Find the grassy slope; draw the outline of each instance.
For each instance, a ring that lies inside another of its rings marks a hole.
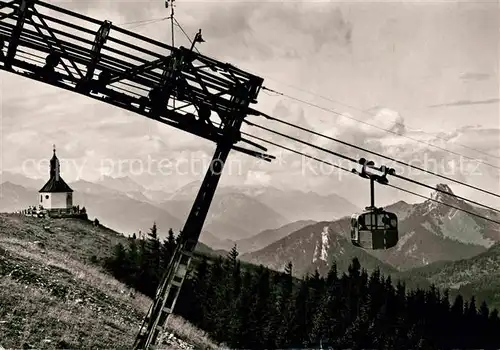
[[[0,214],[0,333],[2,337],[0,345],[7,348],[100,348],[127,349],[131,347],[140,325],[151,303],[150,299],[132,291],[89,262],[93,254],[100,259],[110,254],[114,245],[119,242],[126,243],[126,238],[106,228],[93,226],[90,222],[75,219],[51,220]],[[176,316],[168,323],[173,332],[190,343],[205,348],[217,348],[203,333]],[[45,230],[44,226],[50,226],[50,230]]]

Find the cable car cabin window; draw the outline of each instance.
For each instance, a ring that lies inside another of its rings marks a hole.
[[[358,245],[359,237],[359,232],[357,219],[358,217],[357,215],[353,215],[351,218],[351,240],[354,245]]]

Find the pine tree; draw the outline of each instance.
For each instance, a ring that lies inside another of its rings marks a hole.
[[[371,301],[369,295],[365,300],[355,321],[350,325],[346,331],[342,340],[343,345],[353,349],[361,349],[372,348],[373,344],[373,340],[376,338],[376,334],[374,332],[374,323],[370,317]]]
[[[327,275],[325,283],[325,287],[318,310],[313,317],[312,323],[312,327],[309,338],[312,344],[321,344],[328,343],[328,329],[334,322],[337,312],[335,302],[339,297],[339,282],[336,262],[333,261]]]
[[[253,337],[253,330],[251,329],[250,318],[251,303],[253,291],[252,285],[254,281],[250,272],[246,270],[243,275],[241,292],[235,304],[235,314],[232,320],[234,325],[233,332],[230,333],[229,343],[231,347],[236,349],[247,348],[251,342]]]
[[[463,324],[464,306],[464,301],[462,295],[457,295],[450,310],[450,316],[449,320],[450,324],[450,327],[453,331],[452,338],[449,340],[453,340],[453,346],[460,347],[464,346],[464,342],[467,335],[463,333],[466,331]]]
[[[353,258],[351,263],[348,268],[348,273],[350,278],[356,279],[360,277],[361,267],[359,260],[356,256],[355,258]]]
[[[272,348],[282,348],[290,342],[291,327],[293,320],[293,275],[292,277],[293,269],[293,265],[290,260],[285,267],[285,272],[280,277],[279,282],[276,286],[276,311],[273,316],[273,327],[275,331],[274,342]]]
[[[309,296],[307,299],[307,303],[306,307],[308,315],[310,322],[306,326],[306,332],[308,336],[306,339],[309,346],[315,346],[319,345],[320,340],[312,334],[316,332],[315,323],[323,311],[324,303],[324,299],[326,288],[326,284],[325,280],[320,275],[317,269],[308,281],[309,291]]]
[[[227,259],[231,266],[235,266],[236,265],[236,261],[239,254],[237,250],[237,246],[235,243],[233,247],[231,250],[228,254]]]
[[[221,302],[218,308],[218,327],[219,331],[214,335],[218,338],[221,339],[225,337],[232,337],[231,333],[237,332],[237,328],[234,321],[234,311],[236,307],[236,301],[239,296],[241,288],[241,270],[240,263],[237,258],[238,252],[235,245],[228,255],[224,260],[223,268],[224,272],[219,284],[218,293],[218,297]]]
[[[479,316],[484,320],[488,320],[490,312],[488,307],[485,301],[483,301],[480,306],[479,312]]]
[[[469,335],[467,346],[472,347],[476,347],[477,341],[479,340],[477,335],[480,333],[480,330],[478,322],[477,315],[476,301],[474,296],[472,296],[465,310],[464,322],[467,326],[466,327],[468,331]]]
[[[490,313],[488,321],[488,325],[487,330],[489,335],[489,348],[500,348],[500,335],[498,331],[499,328],[500,330],[500,322],[499,313],[497,309],[493,309]]]
[[[348,324],[352,323],[357,317],[358,313],[360,309],[361,301],[362,286],[361,271],[361,266],[359,262],[358,258],[354,257],[352,261],[348,268],[348,276],[345,280],[347,283],[347,293],[348,307],[350,312],[347,321]]]
[[[271,310],[270,289],[270,273],[269,269],[265,268],[261,265],[258,269],[256,277],[256,282],[253,289],[252,301],[249,314],[250,320],[250,324],[249,326],[253,333],[249,346],[250,348],[259,349],[266,348],[269,341],[269,335],[268,331],[269,327],[269,319],[272,314]]]
[[[156,268],[160,266],[160,247],[161,245],[158,236],[156,223],[153,223],[153,225],[150,229],[150,231],[148,235],[147,243],[151,261],[150,260],[151,267],[152,267]]]
[[[128,257],[125,248],[122,243],[118,243],[114,248],[114,252],[112,258],[109,260],[108,265],[113,273],[119,280],[123,281],[126,277],[126,273],[128,265]]]
[[[470,319],[474,319],[477,314],[477,312],[475,298],[476,297],[472,296],[468,305],[468,307],[466,311],[466,316],[470,318]]]
[[[208,290],[210,283],[210,269],[207,258],[203,257],[200,263],[196,267],[192,280],[186,279],[178,300],[176,306],[176,312],[191,322],[198,327],[204,327],[205,312]],[[190,282],[189,286],[186,282]]]
[[[445,289],[441,297],[438,292],[437,300],[437,304],[438,304],[433,324],[439,329],[435,331],[436,340],[437,344],[441,347],[446,347],[449,343],[448,339],[453,335],[454,329],[452,329],[448,318],[450,314],[450,299],[449,290]]]
[[[478,331],[476,336],[483,341],[482,342],[481,347],[485,347],[487,348],[493,345],[492,342],[493,338],[492,337],[489,328],[489,323],[490,311],[485,301],[483,301],[480,306],[477,317],[477,329]]]
[[[151,275],[150,268],[150,254],[146,240],[143,238],[138,241],[138,265],[137,282],[138,290],[146,295],[150,297],[154,297],[156,290],[151,288],[150,283],[151,280],[150,275]]]
[[[202,322],[204,325],[203,329],[213,334],[221,333],[223,328],[223,324],[221,324],[220,311],[221,307],[227,302],[223,297],[223,290],[226,286],[224,282],[225,272],[223,266],[223,261],[221,257],[218,257],[211,265],[205,302],[203,309],[204,318]]]
[[[135,287],[137,284],[139,264],[140,264],[140,258],[136,239],[129,240],[128,255],[129,264],[128,275],[126,281],[128,284]]]
[[[150,232],[148,234],[149,237],[153,239],[156,239],[158,237],[157,234],[157,227],[156,222],[153,222],[153,226],[150,228]]]
[[[309,335],[308,326],[311,323],[312,317],[308,309],[309,303],[308,303],[310,295],[309,292],[309,283],[307,279],[303,279],[300,284],[299,290],[295,297],[294,306],[294,312],[290,337],[290,344],[285,345],[288,347],[299,348],[307,348]]]
[[[285,269],[285,274],[291,276],[292,276],[293,270],[293,265],[291,261],[290,261],[286,264]]]
[[[241,292],[242,286],[241,268],[241,264],[239,260],[236,260],[232,275],[232,296],[233,306],[236,304],[234,301],[238,299]]]
[[[182,231],[181,230],[175,239],[176,245],[177,245],[184,239],[184,235]]]
[[[154,295],[158,286],[160,278],[162,274],[163,270],[161,264],[161,243],[158,236],[156,223],[153,223],[153,225],[150,229],[150,231],[147,235],[146,248],[146,254],[144,257],[144,266],[146,270],[147,282],[147,286],[148,294]]]
[[[161,264],[165,269],[169,265],[172,257],[174,253],[176,246],[176,241],[174,233],[172,229],[170,228],[168,232],[168,236],[167,237],[163,242],[161,249],[160,256],[161,254]]]

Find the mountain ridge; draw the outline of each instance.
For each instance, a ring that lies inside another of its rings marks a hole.
[[[312,225],[317,222],[311,220],[298,220],[300,221],[293,222],[280,227],[276,229],[268,229],[261,232],[245,239],[237,240],[235,243],[238,249],[241,254],[247,253],[261,249],[287,236],[291,233],[296,231],[306,226]]]
[[[390,205],[386,206],[386,210],[395,212],[398,216],[399,222],[399,241],[396,247],[383,251],[367,250],[365,253],[397,270],[407,270],[444,260],[457,260],[471,258],[486,251],[493,244],[490,237],[495,237],[500,240],[499,236],[492,226],[484,220],[475,218],[468,214],[463,215],[455,213],[449,218],[450,208],[442,204],[436,205],[435,201],[427,200],[421,203],[409,204],[403,201],[398,201]],[[326,253],[322,252],[323,246],[321,242],[334,242],[340,253],[347,250],[336,236],[342,236],[350,245],[350,216],[338,220],[328,221],[306,227],[260,250],[243,255],[241,259],[246,259],[255,263],[262,263],[273,268],[282,268],[288,261],[297,262],[301,267],[302,272],[306,271],[308,265],[322,259],[317,258],[319,253],[330,257],[335,256],[339,258],[331,249],[332,243]],[[458,206],[474,212],[477,208],[469,205],[460,199],[437,191],[430,194],[432,199],[451,201]],[[438,184],[436,189],[444,189],[452,194],[450,186]],[[461,223],[454,222],[459,218],[463,219]],[[348,262],[350,258],[340,257]],[[351,255],[355,253],[348,251]]]

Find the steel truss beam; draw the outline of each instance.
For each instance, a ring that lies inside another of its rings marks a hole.
[[[228,116],[235,108],[233,99],[236,86],[251,86],[248,95],[248,103],[255,103],[263,80],[233,66],[194,52],[184,47],[176,48],[118,27],[107,21],[101,21],[37,0],[0,0],[0,42],[8,42],[6,56],[0,55],[0,69],[46,83],[105,102],[142,115],[217,143],[223,138],[225,125],[229,122]],[[273,156],[233,145],[232,149],[270,162]],[[173,97],[183,105],[175,109],[168,103],[169,97]],[[261,113],[247,106],[244,115],[260,115]],[[239,137],[239,140],[267,152],[264,147]],[[47,57],[44,65],[36,62],[33,55]],[[222,122],[217,126],[210,120],[214,112]],[[124,90],[124,84],[133,85],[134,91]],[[86,39],[89,35],[93,37],[94,41]]]
[[[14,12],[12,13],[17,19],[15,26],[13,29],[7,50],[7,53],[5,57],[5,61],[4,65],[7,70],[9,70],[12,68],[12,64],[17,48],[19,44],[19,38],[21,34],[25,21],[29,18],[29,7],[33,6],[33,0],[20,0],[18,4],[18,8],[14,7]],[[5,6],[12,6],[13,4],[11,1],[9,4],[5,4]],[[6,17],[2,19],[8,19]]]

